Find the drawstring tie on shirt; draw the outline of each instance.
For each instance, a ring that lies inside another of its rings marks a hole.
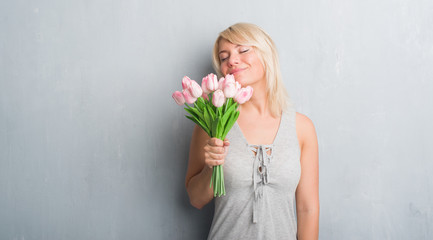
[[[264,189],[264,185],[268,184],[268,176],[269,174],[268,169],[268,165],[272,157],[273,153],[273,145],[249,145],[249,149],[255,152],[255,155],[253,167],[254,194],[253,211],[253,223],[257,223],[259,214],[261,214],[264,210],[264,203],[263,199]],[[267,151],[270,151],[270,154],[268,155]]]

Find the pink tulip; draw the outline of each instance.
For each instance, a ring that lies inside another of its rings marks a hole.
[[[220,79],[218,83],[218,89],[223,90],[225,82],[225,78],[223,77],[221,78]]]
[[[202,80],[202,88],[205,93],[209,93],[214,91],[218,89],[218,80],[216,75],[212,73],[210,74],[209,74],[205,77]]]
[[[197,98],[201,96],[202,96],[203,91],[200,86],[196,81],[192,80],[190,81],[190,85],[188,89],[192,97]]]
[[[216,107],[220,107],[224,104],[225,100],[225,98],[224,94],[222,90],[219,89],[215,91],[212,96],[212,104]]]
[[[225,85],[229,83],[235,83],[234,75],[230,74],[229,74],[225,76]]]
[[[241,85],[237,80],[235,83],[236,89],[236,93],[241,89]]]
[[[207,94],[211,92],[212,91],[208,90],[207,85],[208,80],[207,78],[203,78],[202,81],[201,85],[203,92],[203,94]]]
[[[249,100],[251,97],[253,93],[253,88],[249,86],[245,87],[247,88],[241,88],[238,92],[234,98],[234,99],[237,103],[242,104]]]
[[[228,82],[230,83],[226,83],[224,88],[223,91],[226,98],[233,98],[236,94],[237,93],[236,84],[232,82]]]
[[[182,88],[183,90],[188,89],[192,80],[187,76],[184,76],[182,80]]]
[[[183,95],[180,91],[175,91],[172,95],[173,98],[178,105],[184,105],[185,103],[185,99]]]
[[[185,100],[188,104],[192,104],[198,99],[193,97],[188,89],[186,89],[182,91],[183,96]]]

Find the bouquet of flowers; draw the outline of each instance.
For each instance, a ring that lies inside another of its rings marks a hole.
[[[186,76],[182,80],[182,92],[176,90],[172,96],[177,104],[186,106],[184,109],[189,113],[186,117],[194,122],[204,130],[210,137],[224,140],[226,136],[236,121],[239,115],[238,106],[246,102],[251,98],[253,91],[252,87],[249,86],[242,88],[239,82],[235,81],[234,76],[229,74],[219,80],[215,74],[211,73],[202,79],[201,86],[195,81]],[[222,165],[218,165],[213,167],[212,177],[210,183],[210,187],[214,186],[214,196],[218,196],[225,195],[224,177]]]

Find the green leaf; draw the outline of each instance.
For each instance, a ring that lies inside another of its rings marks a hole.
[[[231,115],[233,111],[235,111],[237,106],[237,102],[236,104],[234,104],[231,106],[229,108],[223,115],[222,120],[222,126],[225,126],[228,119]]]
[[[216,119],[216,115],[214,110],[211,106],[207,105],[206,105],[208,112],[210,115],[212,119],[212,120]]]
[[[199,97],[197,101],[201,104],[203,104],[204,106],[205,102],[205,101],[203,97]]]
[[[210,129],[211,129],[211,119],[208,112],[207,107],[205,107],[204,110],[203,117],[207,127]]]
[[[213,119],[212,126],[212,137],[217,137],[217,139],[219,135],[218,134],[218,124],[220,120],[218,117],[214,120]]]
[[[196,118],[201,119],[203,119],[203,114],[200,112],[195,108],[185,108],[185,109],[188,113]]]
[[[192,108],[191,108],[193,112],[194,110],[194,114],[195,112],[199,118],[202,119],[203,119],[203,113],[201,112],[196,108]]]
[[[196,104],[198,108],[198,109],[202,114],[203,112],[203,110],[205,106],[205,102],[203,98],[204,97],[200,97],[196,102]]]
[[[225,129],[228,128],[230,129],[234,124],[238,118],[239,117],[239,113],[241,112],[237,111],[233,111],[227,122],[225,126]]]
[[[191,120],[198,125],[200,124],[198,120],[191,116],[185,115],[185,117]]]
[[[222,136],[222,137],[224,140],[226,136],[230,130],[233,126],[239,116],[239,111],[235,111],[237,112],[233,112],[232,116],[231,116],[227,122],[227,123],[224,128],[224,132]]]
[[[217,110],[217,116],[221,117],[222,115],[222,108],[224,107],[218,107]]]
[[[197,124],[199,126],[210,136],[210,132],[205,123],[202,121],[191,116],[187,116],[185,117],[191,120]]]
[[[213,92],[212,92],[209,94],[208,95],[209,101],[208,99],[209,104],[212,104]],[[207,103],[206,105],[208,105]]]
[[[191,109],[193,108],[184,108],[186,112],[193,116],[197,118],[199,118],[199,116]]]
[[[222,121],[220,118],[217,125],[218,138],[222,140],[224,140],[222,137],[223,132],[224,134],[224,127],[223,129],[224,124],[223,126]]]

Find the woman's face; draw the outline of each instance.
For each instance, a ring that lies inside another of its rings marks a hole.
[[[252,46],[242,45],[237,45],[230,42],[222,38],[219,42],[219,50],[220,68],[223,75],[232,74],[234,75],[236,81],[239,81],[242,86],[254,85],[256,83],[260,81],[265,81],[265,74],[262,62]]]

